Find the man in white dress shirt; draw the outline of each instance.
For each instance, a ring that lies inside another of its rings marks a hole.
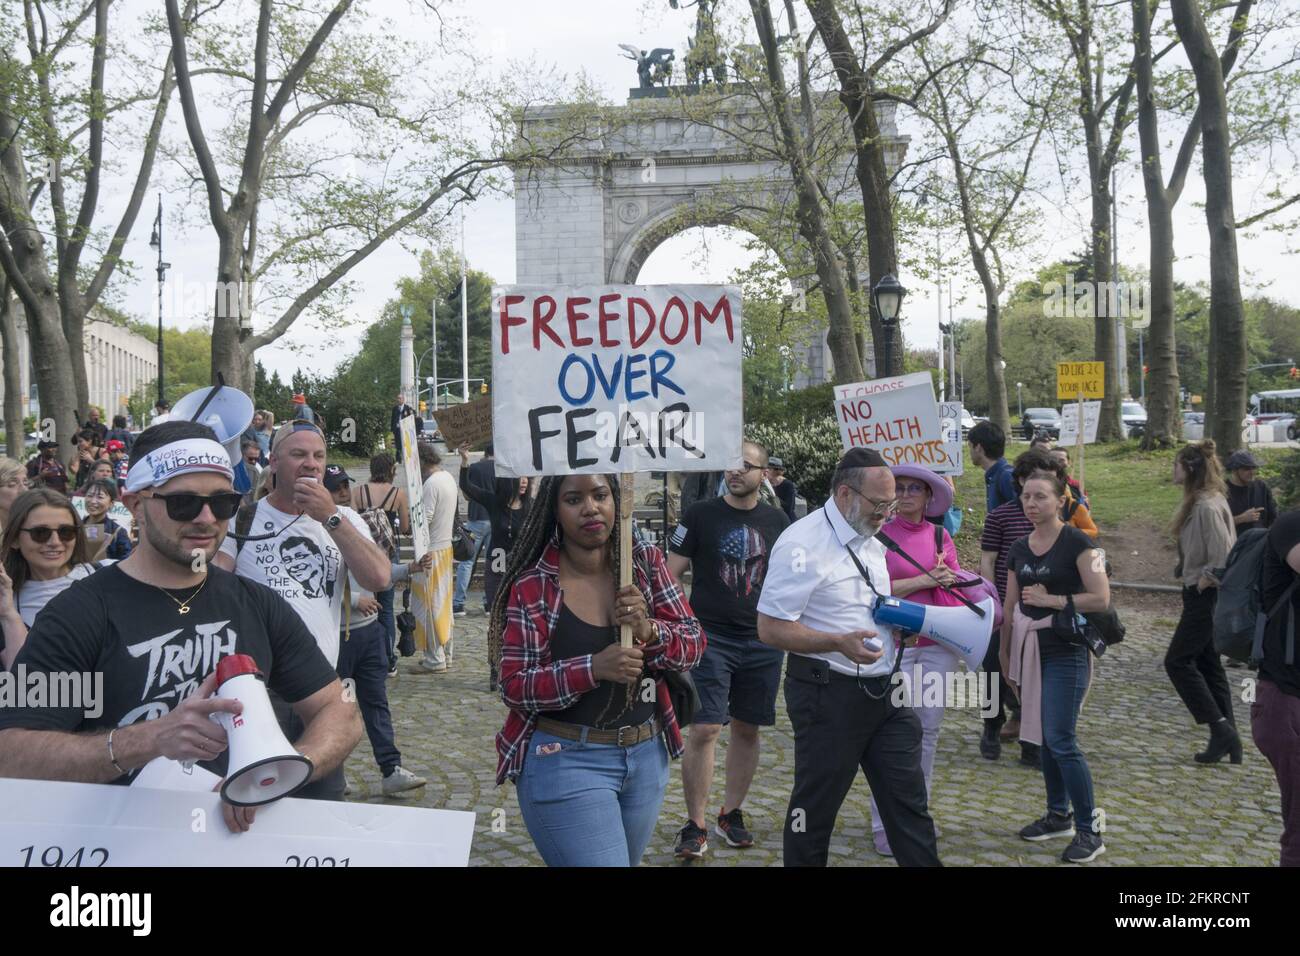
[[[897,654],[892,630],[874,625],[871,609],[874,596],[890,592],[884,549],[874,536],[896,507],[893,475],[878,451],[854,448],[841,459],[831,483],[832,499],[788,527],[770,554],[767,575],[758,605],[758,635],[764,643],[788,652],[785,698],[795,737],[795,779],[784,830],[784,865],[825,866],[835,820],[860,766],[876,799],[891,847],[900,866],[940,865],[921,763],[921,726],[913,709],[894,705],[891,682]]]

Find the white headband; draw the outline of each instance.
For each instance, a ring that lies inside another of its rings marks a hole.
[[[124,490],[130,492],[137,492],[146,488],[158,486],[179,475],[200,472],[214,472],[233,479],[231,460],[225,448],[215,441],[205,438],[186,438],[163,446],[147,453],[129,469]]]

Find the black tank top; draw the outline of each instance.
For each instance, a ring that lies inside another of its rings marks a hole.
[[[643,677],[636,687],[631,705],[626,704],[628,685],[611,681],[600,681],[594,689],[582,695],[577,702],[564,710],[545,714],[549,718],[574,724],[601,729],[641,725],[656,715],[655,691],[651,690],[648,701],[644,699],[647,679],[643,671]],[[618,627],[598,627],[581,620],[563,603],[559,618],[550,638],[552,657],[555,661],[596,653],[619,640]]]

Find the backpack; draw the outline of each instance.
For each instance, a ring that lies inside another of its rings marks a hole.
[[[1289,601],[1297,586],[1294,581],[1267,612],[1263,607],[1262,592],[1262,577],[1264,558],[1268,546],[1266,529],[1254,528],[1242,533],[1229,553],[1224,571],[1221,575],[1213,621],[1213,639],[1216,652],[1238,661],[1257,661],[1261,658],[1264,634],[1269,620]],[[1287,640],[1287,657],[1293,660],[1294,624],[1293,618]]]
[[[392,522],[385,509],[390,497],[396,495],[396,489],[392,489],[381,504],[377,507],[372,504],[368,486],[362,489],[366,507],[359,515],[365,522],[375,543],[386,553],[391,560],[396,560],[398,555],[398,546]]]

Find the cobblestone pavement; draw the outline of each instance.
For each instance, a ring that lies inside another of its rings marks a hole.
[[[1271,768],[1249,738],[1249,706],[1240,699],[1249,670],[1229,669],[1245,745],[1245,765],[1202,767],[1191,760],[1208,735],[1194,726],[1163,671],[1162,658],[1175,622],[1173,611],[1124,611],[1129,636],[1100,662],[1080,721],[1080,739],[1093,773],[1098,807],[1105,811],[1107,850],[1098,865],[1278,865],[1281,822],[1278,790]],[[395,803],[475,811],[477,818],[471,865],[541,865],[521,818],[512,785],[494,787],[495,756],[493,737],[502,722],[504,704],[487,687],[484,614],[473,611],[456,620],[456,661],[447,675],[430,675],[412,670],[413,659],[402,661],[400,678],[388,681],[397,738],[407,768],[428,778],[430,785]],[[1005,747],[1000,761],[983,760],[978,752],[979,720],[976,709],[949,709],[940,739],[930,808],[940,829],[939,854],[947,865],[1057,865],[1064,840],[1038,845],[1019,841],[1015,831],[1044,812],[1042,774],[1017,762],[1015,747]],[[744,810],[757,845],[736,851],[711,840],[704,866],[780,866],[781,826],[792,784],[793,738],[783,699],[779,696],[777,726],[763,731],[760,767]],[[871,849],[869,789],[860,775],[841,811],[831,846],[831,865],[894,865]],[[685,821],[679,762],[674,761],[664,807],[643,864],[678,865],[670,854],[676,831]],[[356,800],[384,801],[369,746],[364,738],[346,765]],[[719,741],[712,805],[721,800],[726,732]],[[478,608],[479,596],[472,592],[467,605]]]

